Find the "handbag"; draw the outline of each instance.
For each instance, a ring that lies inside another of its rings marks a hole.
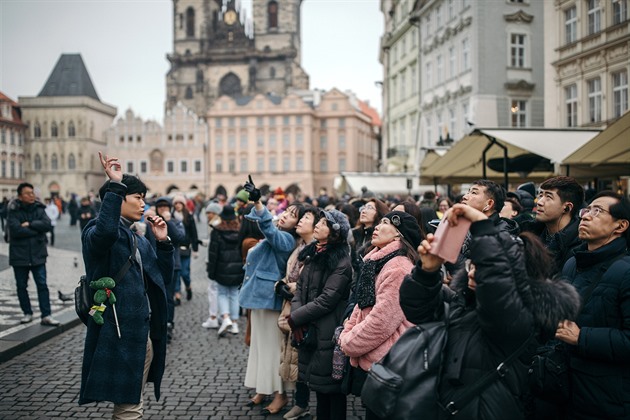
[[[90,317],[89,313],[93,304],[93,292],[90,287],[86,275],[82,275],[74,292],[75,312],[83,324],[86,326]],[[133,250],[126,262],[115,276],[113,279],[118,284],[119,280],[123,278],[126,273],[131,266],[137,250],[137,241],[136,234],[133,232]]]
[[[444,302],[444,319],[417,325],[408,329],[390,349],[380,362],[374,362],[367,375],[361,393],[362,403],[379,417],[401,419],[436,418],[439,411],[437,392],[446,342],[449,322],[449,304]]]

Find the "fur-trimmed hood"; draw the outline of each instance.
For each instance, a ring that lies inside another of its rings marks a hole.
[[[340,261],[344,258],[349,257],[350,251],[348,243],[344,241],[339,243],[331,244],[327,244],[325,250],[318,252],[316,246],[317,242],[314,241],[305,246],[303,250],[299,253],[298,258],[300,262],[317,264],[326,268],[330,271],[334,270],[338,266]]]
[[[527,282],[527,286],[519,289],[529,296],[522,296],[523,300],[534,317],[535,323],[541,332],[541,338],[545,341],[553,338],[557,329],[559,320],[570,319],[575,319],[579,310],[581,302],[578,292],[567,281],[560,279],[547,279],[543,281],[528,279],[523,280]],[[468,288],[468,279],[466,270],[461,270],[454,275],[449,287],[463,298],[467,305],[475,304],[475,292]]]

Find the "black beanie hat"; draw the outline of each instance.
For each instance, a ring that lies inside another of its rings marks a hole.
[[[383,217],[390,220],[391,224],[399,231],[403,238],[405,240],[416,250],[420,244],[422,239],[419,226],[417,222],[416,218],[407,213],[399,211],[393,211],[387,214]]]

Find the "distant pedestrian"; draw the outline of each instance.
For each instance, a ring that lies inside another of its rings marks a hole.
[[[74,194],[73,194],[68,204],[68,212],[70,216],[70,226],[76,226],[77,220],[78,220],[79,210],[79,206],[77,202]]]
[[[56,326],[61,324],[51,316],[51,310],[48,286],[46,280],[46,260],[48,255],[46,244],[46,233],[51,230],[51,222],[45,211],[45,206],[40,202],[36,201],[33,185],[25,182],[18,185],[17,189],[18,197],[10,203],[9,208],[8,222],[10,238],[9,255],[9,263],[13,268],[16,280],[18,298],[23,315],[20,323],[30,323],[34,317],[27,289],[29,274],[31,272],[37,287],[39,306],[41,313],[41,325]]]
[[[96,212],[91,203],[90,199],[87,197],[83,197],[81,200],[81,204],[77,212],[77,218],[78,216],[81,232],[86,225],[87,225],[89,221],[96,217]]]
[[[46,214],[49,218],[51,223],[50,238],[50,245],[54,247],[55,240],[55,236],[54,229],[60,214],[57,206],[50,198],[46,198],[45,201],[46,208],[45,209]]]
[[[155,399],[159,401],[161,382],[165,366],[167,337],[166,330],[167,306],[164,280],[172,276],[173,246],[167,234],[167,226],[162,218],[156,217],[147,221],[156,241],[155,252],[146,238],[136,234],[130,229],[132,224],[142,218],[144,211],[144,199],[147,188],[137,177],[121,173],[119,159],[98,154],[109,180],[101,187],[102,209],[97,218],[90,221],[82,232],[82,246],[87,278],[93,280],[106,276],[115,276],[132,254],[132,264],[115,286],[116,304],[112,307],[108,304],[102,315],[105,322],[99,326],[92,318],[88,319],[83,356],[79,404],[103,401],[114,402],[112,419],[138,419],[143,417],[143,388],[147,381],[153,382]]]
[[[186,234],[186,238],[184,242],[179,244],[180,258],[181,265],[180,270],[180,278],[175,278],[174,290],[175,294],[174,301],[176,306],[181,303],[181,279],[184,283],[186,290],[186,300],[192,300],[192,294],[190,268],[191,255],[197,258],[198,246],[199,241],[193,213],[190,212],[187,207],[187,199],[183,196],[176,196],[173,200],[173,217],[182,222],[184,226]]]

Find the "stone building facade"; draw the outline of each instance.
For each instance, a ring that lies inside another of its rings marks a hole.
[[[545,59],[546,67],[545,126],[552,128],[577,127],[605,127],[628,111],[628,75],[630,71],[630,24],[627,0],[604,1],[600,0],[579,1],[575,0],[557,0],[545,2]]]
[[[23,180],[25,158],[24,151],[27,126],[22,119],[22,112],[20,106],[10,98],[0,92],[0,199],[6,198],[9,199],[16,195],[16,187]]]
[[[174,8],[173,37],[174,49],[168,56],[171,66],[166,79],[167,90],[166,109],[170,109],[180,102],[203,118],[214,101],[222,95],[235,97],[261,94],[287,95],[289,88],[308,89],[309,80],[300,63],[300,0],[253,0],[253,34],[250,28],[251,24],[237,7],[234,0],[173,0]]]
[[[101,165],[98,159],[98,151],[106,151],[105,132],[111,125],[117,112],[116,108],[100,101],[80,54],[62,54],[41,92],[35,97],[19,97],[19,103],[22,109],[24,122],[28,125],[26,151],[25,179],[40,189],[44,196],[58,195],[67,200],[72,193],[84,195],[91,191],[96,192],[105,180]]]

